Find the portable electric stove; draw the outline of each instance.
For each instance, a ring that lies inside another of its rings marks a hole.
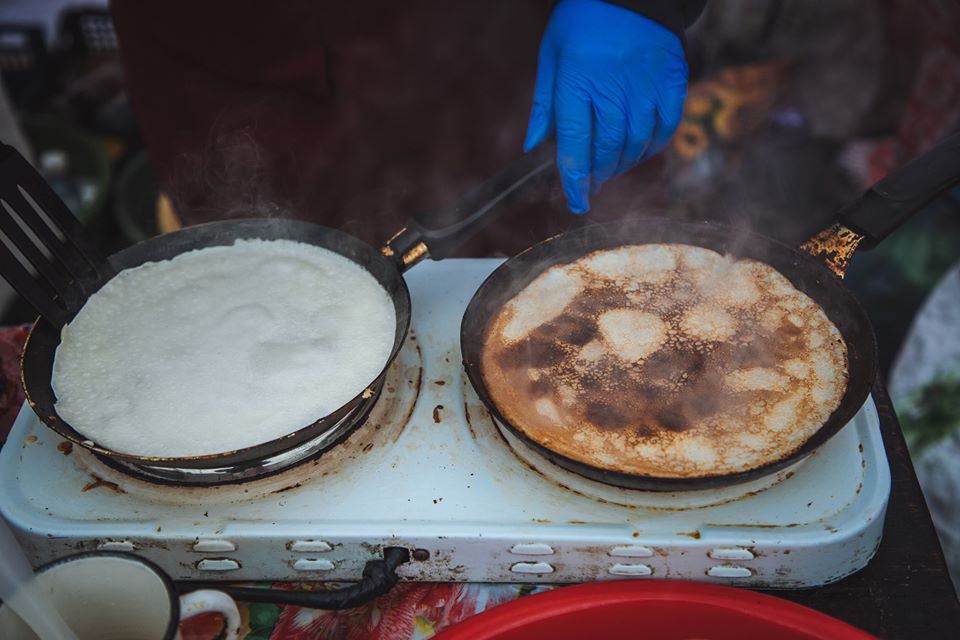
[[[177,579],[356,580],[366,562],[379,556],[383,546],[404,546],[419,552],[397,572],[406,579],[426,581],[573,582],[629,577],[680,578],[775,588],[816,586],[839,579],[867,565],[879,543],[891,482],[872,399],[840,433],[804,461],[766,478],[726,489],[673,493],[655,493],[615,488],[563,471],[497,427],[461,374],[459,322],[472,293],[499,262],[488,258],[425,263],[406,275],[413,300],[413,328],[367,421],[339,444],[316,458],[267,477],[217,486],[187,487],[147,481],[112,467],[55,435],[24,407],[0,455],[0,510],[15,528],[35,564],[73,552],[94,549],[131,550],[155,562]]]

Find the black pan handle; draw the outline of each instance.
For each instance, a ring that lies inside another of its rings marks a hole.
[[[383,559],[368,561],[363,570],[362,579],[357,583],[341,589],[326,591],[291,591],[231,586],[216,582],[205,582],[183,581],[176,584],[181,594],[201,589],[213,589],[221,591],[240,601],[290,605],[308,608],[334,610],[352,608],[366,603],[390,591],[399,579],[396,573],[397,567],[410,560],[410,553],[405,547],[386,547],[383,551]]]
[[[511,162],[490,178],[469,192],[460,200],[432,211],[415,216],[406,223],[405,228],[387,242],[383,250],[386,255],[395,259],[401,270],[406,270],[427,256],[437,261],[450,256],[461,246],[494,219],[504,212],[506,204],[514,201],[555,165],[555,153],[553,145],[543,144]]]
[[[942,193],[960,182],[960,132],[945,138],[930,150],[917,157],[872,186],[858,199],[840,210],[837,217],[839,222],[864,237],[859,246],[865,249],[872,248],[894,231],[915,213]]]

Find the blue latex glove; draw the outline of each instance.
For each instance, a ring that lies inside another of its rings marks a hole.
[[[659,24],[632,11],[601,0],[561,0],[552,14],[540,48],[533,106],[524,147],[527,152],[555,132],[558,150],[558,165],[569,208],[576,214],[589,211],[588,195],[594,194],[603,182],[629,169],[665,146],[680,122],[686,91],[688,70],[681,42],[675,34]]]

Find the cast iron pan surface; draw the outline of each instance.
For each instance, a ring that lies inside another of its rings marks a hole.
[[[559,466],[591,479],[624,488],[665,491],[713,488],[752,480],[791,465],[812,452],[840,430],[858,411],[866,400],[877,371],[877,347],[870,323],[861,306],[822,262],[796,249],[761,235],[708,223],[683,223],[661,218],[648,218],[586,227],[549,239],[508,260],[490,275],[477,291],[466,310],[461,327],[461,345],[466,373],[482,401],[501,424],[522,441]],[[628,474],[593,466],[561,455],[533,440],[503,416],[485,385],[480,366],[486,327],[503,305],[549,267],[574,261],[594,251],[622,246],[654,243],[676,243],[696,245],[741,258],[753,258],[774,267],[817,303],[839,330],[847,346],[849,383],[841,402],[821,428],[798,449],[774,462],[745,471],[730,474],[679,478]]]

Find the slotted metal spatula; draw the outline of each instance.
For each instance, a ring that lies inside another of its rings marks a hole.
[[[0,252],[0,273],[41,316],[56,327],[61,327],[73,317],[91,294],[116,273],[95,249],[86,232],[70,210],[38,172],[11,146],[0,144]]]

